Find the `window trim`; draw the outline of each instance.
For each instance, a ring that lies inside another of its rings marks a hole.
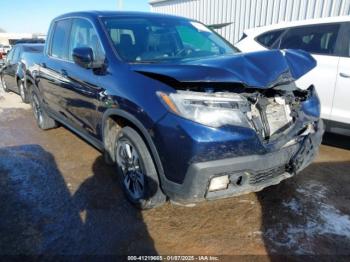
[[[84,19],[88,21],[91,24],[95,31],[98,39],[102,48],[103,52],[106,58],[106,52],[101,40],[100,36],[97,29],[95,25],[89,18],[81,16],[68,16],[70,17],[65,17],[57,19],[56,19],[52,22],[53,24],[51,28],[52,28],[50,34],[49,44],[48,46],[47,55],[52,59],[54,59],[70,63],[75,64],[74,61],[68,59],[64,59],[56,57],[51,56],[52,40],[53,36],[55,31],[56,23],[63,20],[70,19],[69,36],[67,42],[68,45],[70,42],[72,30],[73,20],[76,19]],[[68,52],[70,51],[69,49]]]
[[[309,52],[310,54],[315,55],[323,56],[342,57],[346,57],[348,56],[344,56],[344,51],[339,45],[339,40],[341,37],[343,30],[344,26],[348,23],[350,24],[349,22],[336,22],[321,23],[302,25],[286,27],[280,29],[274,29],[270,31],[266,31],[260,34],[253,39],[259,44],[270,50],[275,49],[280,49],[280,41],[278,45],[274,45],[283,38],[288,32],[292,29],[315,26],[323,26],[330,25],[339,24],[339,28],[338,35],[336,40],[334,54],[329,54],[319,53]],[[281,30],[281,29],[285,30],[273,44],[271,48],[266,47],[259,42],[258,43],[257,38],[263,34],[270,32]]]

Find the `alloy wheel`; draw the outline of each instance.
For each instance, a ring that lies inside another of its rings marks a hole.
[[[145,191],[145,178],[144,171],[141,165],[139,155],[136,149],[128,139],[124,139],[119,140],[117,146],[117,161],[118,165],[121,169],[123,176],[123,184],[125,188],[133,199],[137,200],[143,198]]]

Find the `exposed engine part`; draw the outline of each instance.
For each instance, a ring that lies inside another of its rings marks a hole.
[[[268,140],[272,137],[277,135],[292,127],[293,123],[298,117],[300,110],[300,105],[302,101],[305,101],[309,95],[309,90],[301,90],[296,87],[294,83],[288,85],[285,85],[281,88],[277,87],[267,90],[256,90],[253,92],[243,92],[239,93],[241,96],[246,98],[247,105],[240,104],[240,109],[246,116],[252,128],[254,128],[259,135],[264,140]],[[224,91],[220,90],[220,93],[227,93]],[[212,89],[209,93],[213,93]]]
[[[256,130],[266,139],[267,139],[277,133],[285,130],[291,126],[293,119],[291,115],[291,105],[287,104],[285,97],[277,96],[273,98],[260,98],[256,103],[251,105],[251,120]]]

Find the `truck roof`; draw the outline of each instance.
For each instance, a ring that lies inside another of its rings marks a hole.
[[[72,17],[76,16],[83,17],[91,18],[102,17],[121,17],[125,16],[132,17],[145,17],[143,18],[150,17],[161,17],[166,18],[164,17],[173,18],[179,18],[188,20],[192,20],[187,18],[179,16],[149,12],[124,11],[99,11],[94,10],[90,11],[83,11],[67,13],[59,16],[54,19],[55,20],[68,17]]]
[[[15,44],[14,46],[18,46],[31,47],[41,46],[45,46],[45,43],[17,43],[19,44]]]

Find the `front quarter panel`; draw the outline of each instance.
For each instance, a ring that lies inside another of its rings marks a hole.
[[[110,109],[118,109],[132,115],[143,124],[146,129],[151,129],[156,122],[166,114],[167,110],[158,97],[156,93],[157,91],[168,92],[173,92],[173,89],[162,83],[135,72],[129,70],[128,65],[119,64],[108,67],[111,68],[104,77],[101,77],[100,85],[103,87],[106,97],[101,100],[102,102],[99,111],[103,113]],[[102,135],[103,123],[101,123],[99,128],[101,137]]]

